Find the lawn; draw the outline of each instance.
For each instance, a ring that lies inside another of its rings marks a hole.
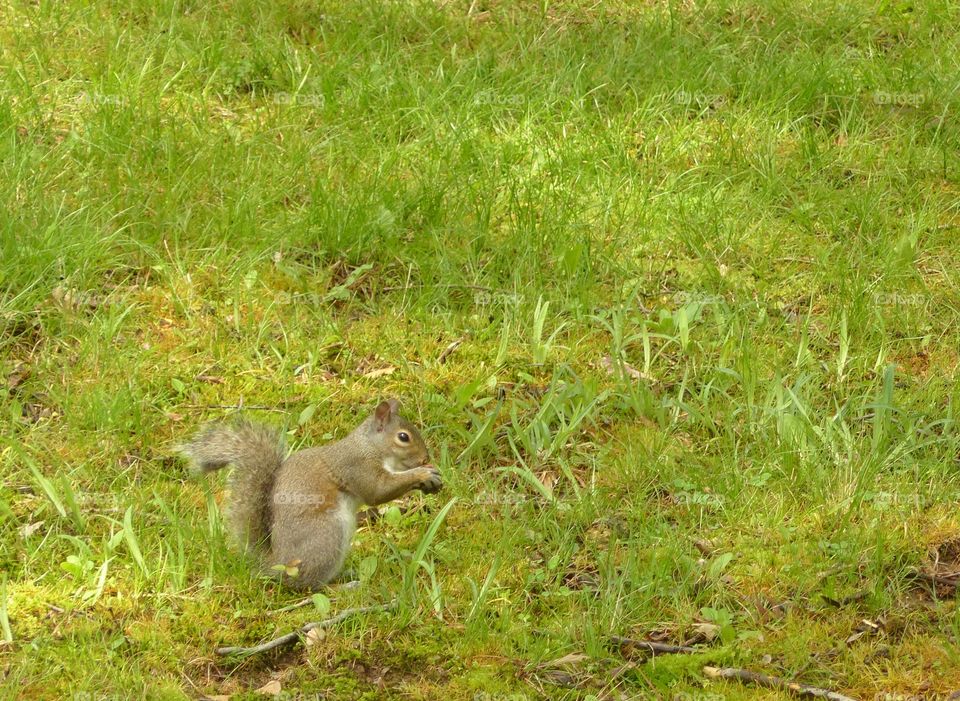
[[[792,699],[789,693],[707,676],[704,667],[740,668],[865,699],[941,699],[960,689],[960,464],[960,95],[960,7],[945,0],[858,3],[529,0],[2,1],[0,20],[0,697],[89,700],[138,698],[435,699]],[[308,605],[229,547],[220,516],[225,476],[194,480],[173,448],[205,422],[241,414],[285,429],[292,448],[341,437],[387,396],[423,428],[446,488],[367,513],[348,563],[361,585],[330,588]],[[217,647],[257,644],[345,610],[393,602],[389,611],[360,613],[278,653],[218,656]],[[694,652],[652,657],[615,637],[696,647]]]

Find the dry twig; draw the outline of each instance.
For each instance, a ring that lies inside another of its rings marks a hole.
[[[305,635],[312,630],[328,628],[352,616],[365,613],[390,610],[396,607],[396,600],[386,604],[346,609],[335,616],[321,621],[307,623],[296,630],[279,637],[256,646],[250,647],[235,646],[218,648],[215,654],[223,656],[236,655],[247,656],[261,653],[298,642],[301,635]]]
[[[646,653],[652,655],[677,654],[690,654],[704,651],[703,649],[695,647],[638,640],[620,636],[610,636],[610,641],[622,648],[626,648],[628,652],[632,648]]]
[[[446,348],[442,351],[437,360],[438,364],[443,364],[447,359],[463,342],[463,338],[459,338],[450,343]]]
[[[850,697],[825,689],[802,684],[740,668],[720,668],[707,666],[702,670],[708,678],[717,679],[733,680],[766,688],[783,690],[804,698],[821,698],[830,701],[857,701]]]

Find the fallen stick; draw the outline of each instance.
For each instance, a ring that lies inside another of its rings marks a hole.
[[[314,597],[309,597],[277,609],[268,612],[272,614],[284,613],[308,606],[314,603]],[[361,582],[357,580],[349,580],[327,585],[327,589],[334,591],[342,591],[355,589],[360,586]]]
[[[313,597],[309,597],[286,606],[270,611],[271,614],[284,613],[308,606],[314,603]]]
[[[274,406],[236,404],[212,404],[208,405],[198,404],[182,404],[178,407],[182,409],[201,410],[217,409],[234,410],[263,411],[269,412],[286,413],[286,409]]]
[[[459,338],[450,343],[446,348],[442,351],[437,360],[438,364],[442,364],[446,362],[447,358],[462,344],[464,338]]]
[[[499,291],[491,287],[479,285],[463,284],[447,284],[425,285],[421,283],[417,285],[388,286],[381,288],[381,292],[406,291],[416,286],[423,287],[430,287],[438,289],[463,289],[492,292]]]
[[[702,652],[704,649],[694,647],[668,644],[656,642],[638,640],[620,636],[610,636],[610,641],[621,647],[631,647],[640,649],[652,655],[677,654],[688,654]]]
[[[820,698],[832,701],[858,701],[855,699],[829,690],[788,681],[784,679],[740,668],[721,668],[706,666],[703,670],[704,675],[711,679],[737,680],[746,684],[752,684],[766,688],[784,690],[804,698]]]
[[[301,636],[306,634],[315,629],[326,629],[352,616],[364,613],[376,612],[389,610],[396,607],[396,600],[385,604],[347,609],[330,618],[305,624],[296,630],[256,646],[250,647],[235,646],[216,648],[216,654],[221,656],[238,655],[247,656],[261,653],[298,642]]]
[[[823,601],[829,605],[839,608],[861,601],[869,596],[869,592],[865,590],[862,590],[840,598],[836,599],[833,598],[821,593],[820,596]]]
[[[956,587],[960,586],[960,576],[956,573],[945,575],[940,575],[921,572],[916,572],[914,576],[918,578],[934,584],[945,586]]]

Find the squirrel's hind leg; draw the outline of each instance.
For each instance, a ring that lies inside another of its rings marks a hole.
[[[290,514],[298,524],[298,528],[285,528],[275,525],[271,560],[271,564],[295,565],[298,571],[296,577],[284,577],[285,583],[296,589],[314,591],[335,579],[340,573],[343,563],[347,556],[356,526],[356,501],[347,495],[340,493],[333,508],[319,510],[304,509],[295,514]],[[283,519],[284,514],[277,513],[278,520]]]

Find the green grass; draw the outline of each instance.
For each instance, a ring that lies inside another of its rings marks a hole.
[[[960,394],[960,192],[957,6],[948,2],[525,2],[59,2],[0,4],[0,470],[0,665],[4,695],[37,698],[244,697],[274,678],[292,698],[505,699],[534,698],[774,698],[773,692],[704,680],[703,665],[740,666],[870,699],[960,690],[960,612],[946,587],[933,594],[912,572],[960,570],[949,541],[960,536],[957,405]],[[236,405],[287,429],[295,447],[342,436],[384,396],[397,396],[428,436],[447,486],[438,496],[415,496],[358,534],[350,565],[368,575],[360,589],[329,591],[332,612],[399,598],[396,611],[350,619],[310,648],[236,662],[215,657],[217,646],[255,644],[321,616],[310,609],[276,612],[296,599],[226,547],[219,511],[222,481],[192,482],[172,448],[204,421],[225,416]],[[704,622],[721,630],[702,654],[626,663],[610,634],[684,641]],[[879,632],[846,642],[865,618]],[[587,656],[558,670],[552,662],[572,652]]]

